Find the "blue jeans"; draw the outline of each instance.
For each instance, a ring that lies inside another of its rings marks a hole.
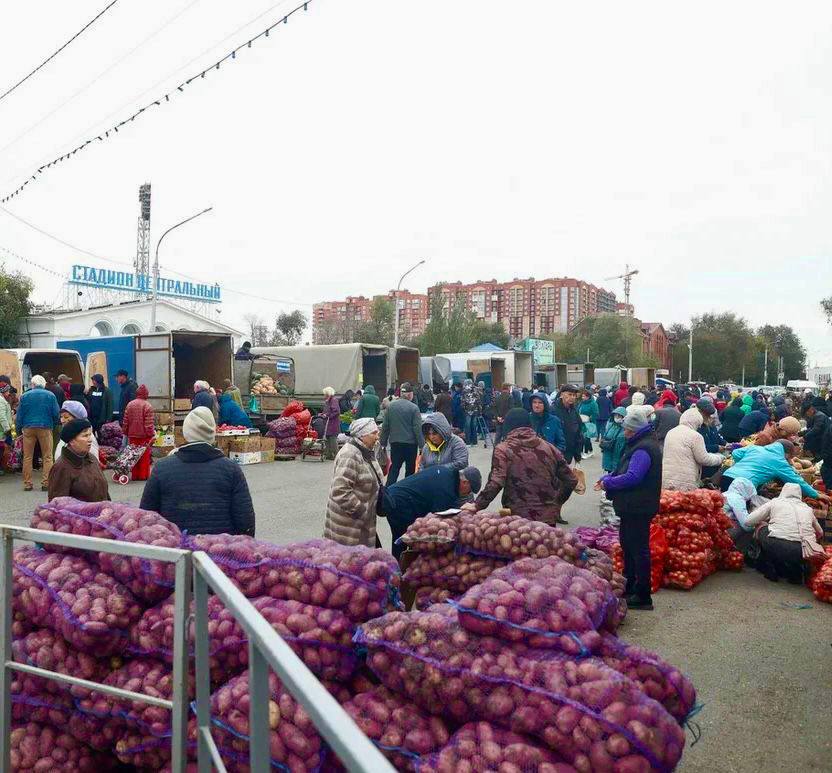
[[[477,444],[477,440],[476,415],[465,415],[464,429],[465,441],[469,446],[473,446]]]

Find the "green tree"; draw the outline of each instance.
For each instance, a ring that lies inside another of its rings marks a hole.
[[[355,329],[353,340],[360,343],[393,345],[395,310],[393,302],[385,297],[377,297],[372,302],[369,320],[364,321],[358,324]]]
[[[783,357],[784,381],[802,378],[805,374],[805,369],[807,353],[795,331],[789,325],[764,325],[757,329],[753,346],[752,361],[746,365],[746,384],[763,384],[765,375],[765,350],[768,349],[768,384],[776,383],[779,357]]]
[[[690,323],[693,328],[693,379],[715,383],[722,381],[733,381],[739,384],[744,367],[752,366],[755,340],[754,332],[745,319],[731,312],[716,313],[710,312],[693,318]],[[685,381],[688,377],[687,358],[687,349],[684,338],[674,349],[674,375],[681,369]],[[685,357],[682,362],[676,359],[676,350]]]
[[[0,347],[14,347],[18,345],[20,338],[20,325],[23,319],[29,315],[32,307],[31,296],[33,289],[33,281],[27,276],[18,272],[10,272],[6,270],[4,265],[0,264]]]
[[[605,368],[623,365],[630,367],[655,367],[659,364],[653,356],[644,354],[642,346],[643,336],[634,319],[612,314],[606,314],[585,318],[567,334],[558,333],[542,336],[555,342],[555,357],[558,362],[585,362],[588,350],[590,360],[596,367]]]
[[[297,310],[290,313],[280,313],[276,318],[274,331],[272,333],[270,345],[284,345],[293,346],[299,343],[308,325],[307,317],[301,311]]]
[[[491,343],[502,348],[507,348],[509,340],[508,334],[501,323],[490,323],[480,319],[466,307],[460,298],[448,311],[444,309],[441,296],[437,295],[431,299],[430,319],[423,333],[409,343],[418,348],[423,356],[431,356],[442,353],[465,352],[480,344]]]

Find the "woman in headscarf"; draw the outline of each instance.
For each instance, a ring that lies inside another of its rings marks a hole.
[[[155,416],[153,408],[147,399],[149,394],[146,386],[142,384],[137,389],[136,398],[127,404],[122,421],[124,434],[128,437],[129,444],[134,446],[147,445],[146,451],[132,469],[132,480],[137,481],[147,480],[150,474],[151,458],[150,442],[155,438]]]
[[[323,536],[344,545],[362,545],[370,547],[381,547],[376,533],[377,503],[383,473],[376,460],[374,450],[379,438],[380,430],[374,419],[364,418],[354,420],[350,426],[350,439],[336,455],[326,514]]]

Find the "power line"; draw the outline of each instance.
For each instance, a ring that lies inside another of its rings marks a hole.
[[[76,39],[91,26],[119,1],[117,0],[111,0],[111,2],[83,27],[60,47],[34,69],[6,91],[0,97],[0,102],[13,92],[47,64]]]
[[[54,275],[66,281],[67,275],[44,266],[30,259],[24,257],[4,246],[0,245],[0,250],[6,253],[16,259],[40,269]]]
[[[170,101],[171,96],[177,96],[177,92],[182,93],[194,80],[204,79],[206,75],[220,69],[222,64],[236,59],[238,53],[247,48],[251,48],[252,44],[260,39],[269,37],[269,33],[280,24],[288,23],[289,18],[301,10],[306,11],[309,4],[314,0],[306,0],[261,32],[235,48],[209,66],[193,75],[168,92],[137,110],[132,115],[98,134],[90,138],[66,153],[39,167],[15,190],[0,199],[0,203],[5,203],[22,192],[30,183],[36,181],[43,172],[55,165],[67,160],[78,152],[84,150],[95,141],[102,142],[110,137],[110,133],[118,133],[119,129],[132,122],[153,107],[158,107]]]

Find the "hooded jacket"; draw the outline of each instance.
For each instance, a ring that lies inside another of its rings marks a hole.
[[[241,467],[225,457],[220,450],[206,443],[199,442],[182,445],[176,453],[157,461],[145,486],[140,508],[157,512],[191,534],[245,534],[253,537],[255,533],[255,516],[248,486]]]
[[[219,424],[224,424],[234,426],[242,426],[251,427],[252,424],[248,416],[237,403],[230,392],[226,392],[219,396]]]
[[[768,422],[769,417],[767,412],[756,410],[751,410],[743,417],[739,423],[739,432],[741,437],[746,437],[750,435],[755,434],[763,430]]]
[[[699,410],[693,406],[680,416],[679,426],[669,431],[665,438],[663,453],[662,479],[664,488],[673,490],[690,491],[699,487],[702,473],[701,468],[722,465],[722,454],[706,452],[704,437],[698,431],[704,420]]]
[[[723,472],[723,476],[733,479],[746,478],[756,487],[773,480],[777,480],[787,483],[795,483],[799,485],[804,495],[814,498],[818,498],[818,493],[797,473],[787,459],[785,449],[781,443],[776,442],[766,446],[749,445],[735,449],[732,454],[735,464]]]
[[[573,458],[579,462],[582,457],[584,436],[583,425],[575,406],[568,409],[559,396],[551,407],[551,413],[560,421],[565,439],[565,448],[564,455],[568,458]]]
[[[824,551],[817,539],[822,536],[823,532],[811,508],[802,501],[800,486],[793,483],[786,483],[778,497],[767,502],[751,512],[746,520],[747,525],[753,527],[767,520],[769,537],[801,543],[804,558],[824,555]]]
[[[753,530],[751,526],[747,525],[749,500],[757,496],[757,492],[755,487],[752,482],[745,478],[737,478],[733,480],[725,494],[726,504],[725,502],[724,509],[728,515],[734,518],[743,530],[749,532]]]
[[[642,392],[636,392],[631,396],[629,405],[626,406],[626,412],[628,416],[639,412],[649,420],[655,410],[653,406],[646,403],[646,395]]]
[[[578,411],[579,415],[588,417],[589,422],[594,423],[598,421],[599,415],[599,409],[594,399],[590,396],[589,398],[581,401],[578,405]]]
[[[560,451],[537,435],[532,428],[522,427],[509,432],[505,439],[495,448],[488,480],[475,501],[478,510],[485,510],[502,488],[502,505],[511,509],[512,514],[554,525],[559,518],[562,502],[578,483],[577,478],[566,462]]]
[[[740,422],[745,417],[741,407],[742,403],[738,398],[732,401],[724,411],[721,417],[722,424],[721,429],[723,435],[728,442],[739,442],[742,436],[739,428]]]
[[[356,418],[370,418],[375,420],[381,412],[381,402],[373,385],[367,385],[356,407]]]
[[[152,406],[147,400],[147,388],[140,387],[137,391],[137,397],[128,404],[122,416],[122,428],[126,437],[150,440],[155,434],[155,414]]]
[[[752,410],[753,400],[752,396],[749,394],[745,394],[742,398],[742,403],[740,409],[745,416]]]
[[[600,422],[608,421],[610,419],[613,408],[612,401],[609,397],[606,389],[600,389],[596,402],[598,411],[597,420]]]
[[[530,415],[531,427],[537,435],[559,449],[564,454],[566,447],[566,440],[562,424],[559,418],[552,414],[550,404],[548,398],[545,394],[536,394],[532,396],[531,404],[536,400],[540,400],[543,404],[544,408],[543,413],[539,415],[530,410]]]
[[[612,473],[616,471],[620,463],[626,440],[622,423],[616,422],[613,417],[616,415],[624,417],[626,413],[626,409],[618,407],[614,410],[610,420],[607,425],[606,432],[600,442],[600,446],[602,450],[602,469],[608,473]]]
[[[613,396],[613,405],[615,408],[620,407],[622,402],[629,397],[629,388],[627,382],[621,381],[617,390]]]
[[[469,450],[463,439],[453,433],[451,426],[446,417],[441,413],[430,413],[426,417],[422,426],[423,434],[427,437],[429,427],[433,427],[443,438],[442,446],[432,449],[427,439],[421,451],[421,469],[438,466],[446,467],[457,470],[464,470],[469,465]]]

